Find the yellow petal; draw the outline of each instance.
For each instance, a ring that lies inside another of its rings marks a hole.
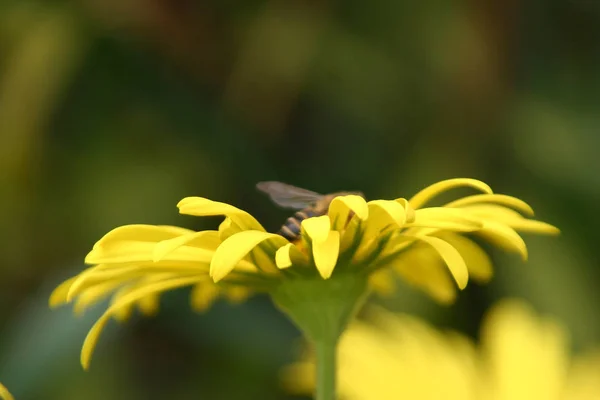
[[[475,204],[484,203],[493,203],[511,207],[527,215],[533,216],[534,212],[531,206],[522,200],[511,196],[499,194],[479,194],[465,197],[446,204],[445,207],[462,207]]]
[[[208,273],[209,263],[202,264],[196,263],[192,265],[185,265],[181,264],[173,265],[163,262],[156,263],[142,264],[133,264],[113,265],[101,264],[91,268],[79,274],[68,289],[66,300],[68,302],[81,293],[96,285],[115,281],[124,283],[130,280],[134,280],[146,276],[152,276],[168,274],[187,275],[203,273]]]
[[[110,231],[96,243],[94,247],[108,245],[114,242],[130,241],[143,242],[157,242],[170,239],[181,235],[193,233],[195,231],[173,226],[166,226],[146,225],[137,224],[118,227]]]
[[[241,286],[230,286],[232,287],[227,287],[223,289],[223,294],[226,299],[231,303],[236,304],[240,303],[246,300],[252,293],[248,288]]]
[[[288,268],[292,265],[292,261],[289,253],[290,249],[293,244],[289,243],[284,246],[278,249],[276,253],[276,264],[279,269],[284,269]]]
[[[395,201],[401,204],[405,211],[406,217],[406,222],[409,223],[414,221],[416,216],[415,214],[415,210],[411,205],[407,199],[403,198],[399,198],[395,200]]]
[[[14,400],[13,396],[11,394],[7,389],[6,387],[1,384],[0,385],[0,399],[7,400]]]
[[[192,290],[190,299],[192,308],[198,312],[203,312],[209,309],[213,302],[218,298],[219,292],[219,288],[211,281],[205,281],[195,285]]]
[[[147,316],[153,316],[157,314],[159,310],[160,300],[160,296],[157,294],[153,294],[144,297],[137,302],[138,307],[143,314]]]
[[[493,274],[492,262],[488,254],[477,244],[472,240],[463,236],[449,232],[440,232],[434,236],[436,236],[452,245],[460,253],[466,264],[469,272],[469,276],[480,282],[486,282],[490,280]]]
[[[360,243],[361,235],[361,230],[364,223],[356,216],[351,219],[343,233],[341,241],[340,250],[340,254],[346,251],[352,247]]]
[[[244,258],[253,249],[260,243],[266,240],[271,240],[277,248],[289,243],[284,238],[279,235],[266,232],[256,231],[243,231],[232,236],[225,240],[216,250],[210,264],[210,275],[216,283],[222,279],[233,270],[238,262]]]
[[[231,220],[228,216],[219,226],[218,231],[220,240],[223,241],[234,234],[242,231],[243,229],[241,228]]]
[[[400,227],[406,222],[406,213],[404,208],[399,202],[388,200],[375,200],[368,202],[369,213],[369,217],[366,222],[363,234],[364,240],[368,240],[377,235],[385,228],[389,226],[395,226]]]
[[[68,302],[67,295],[70,289],[72,284],[77,280],[78,276],[75,276],[63,282],[58,286],[54,289],[50,296],[49,301],[49,305],[52,309]]]
[[[187,246],[198,247],[209,250],[215,250],[221,242],[219,238],[219,231],[200,231],[159,242],[154,248],[153,259],[154,262],[159,261],[169,254],[181,247],[187,245]]]
[[[416,238],[428,244],[435,249],[445,262],[460,289],[464,289],[466,287],[468,280],[468,270],[464,260],[459,252],[450,244],[439,238],[426,236],[417,236]]]
[[[125,323],[126,322],[130,319],[133,314],[133,307],[134,306],[130,305],[128,306],[122,307],[118,310],[114,312],[113,317],[116,320],[121,323]]]
[[[483,357],[486,363],[492,390],[497,394],[499,399],[574,399],[564,392],[567,368],[570,363],[568,351],[569,347],[568,333],[562,325],[549,318],[539,318],[529,304],[511,299],[502,301],[492,308],[485,317],[481,334]],[[588,393],[587,399],[597,399],[599,396]],[[596,378],[599,371],[595,371]]]
[[[177,206],[181,214],[184,214],[198,216],[213,216],[224,215],[229,218],[244,230],[255,230],[264,231],[264,229],[260,223],[252,216],[247,212],[225,203],[213,201],[205,198],[197,197],[188,197],[181,200]]]
[[[102,282],[88,289],[77,296],[73,309],[74,315],[80,316],[90,307],[105,299],[118,288],[126,283],[126,281],[111,281],[107,282]]]
[[[302,253],[293,243],[289,243],[284,246],[279,248],[276,253],[276,264],[279,269],[283,269],[288,268],[294,264],[298,264],[305,265],[308,261],[304,253]]]
[[[386,220],[385,223],[388,224],[392,221],[397,223],[401,225],[406,222],[406,211],[404,207],[400,202],[388,200],[375,200],[369,202],[368,205],[370,213],[369,216],[369,222],[372,218],[371,213],[375,212],[380,210],[385,212],[385,214],[379,213],[375,218],[383,218]],[[387,217],[383,216],[387,213]]]
[[[312,240],[314,242],[321,242],[327,240],[331,225],[329,215],[323,215],[325,216],[314,217],[308,218],[303,220],[301,224],[302,228],[306,233]]]
[[[438,253],[429,246],[422,244],[418,244],[405,251],[401,252],[395,259],[390,262],[394,270],[408,283],[421,289],[438,302],[442,304],[449,304],[455,301],[456,295],[456,287],[448,271]]]
[[[329,231],[327,238],[323,241],[313,241],[312,246],[314,262],[316,267],[323,279],[328,279],[331,275],[335,267],[339,255],[340,235],[338,231]]]
[[[560,233],[560,230],[554,226],[544,222],[525,218],[517,212],[502,206],[494,205],[475,205],[463,207],[464,210],[475,216],[482,217],[502,223],[520,231],[533,233],[554,235]]]
[[[363,197],[355,195],[349,195],[345,196],[341,196],[334,198],[329,207],[328,215],[333,222],[333,230],[343,230],[347,223],[351,211],[360,218],[358,219],[365,220],[368,216],[368,207],[366,202]]]
[[[203,277],[192,277],[180,278],[148,284],[121,297],[105,311],[105,312],[95,323],[87,335],[82,348],[81,357],[81,362],[82,366],[86,371],[89,367],[90,361],[100,335],[107,322],[116,312],[124,307],[128,307],[146,296],[181,287],[192,285],[203,279]]]
[[[94,247],[88,254],[85,259],[86,264],[95,264],[134,263],[153,262],[155,257],[155,251],[157,243],[134,241],[118,241],[105,246]],[[162,260],[176,262],[192,262],[205,263],[210,261],[215,251],[196,247],[185,246],[177,248],[168,253],[163,255]]]
[[[556,235],[560,233],[560,230],[556,227],[550,224],[541,221],[528,219],[520,219],[522,220],[510,221],[509,224],[513,229],[523,232],[533,233],[540,234],[545,234]]]
[[[467,186],[468,187],[472,187],[488,194],[492,194],[493,192],[491,188],[486,184],[478,180],[466,178],[456,178],[454,179],[450,179],[438,182],[422,190],[410,199],[409,202],[414,209],[420,208],[434,197],[443,192],[454,188]]]
[[[528,254],[526,244],[519,234],[512,228],[502,223],[491,221],[485,221],[484,227],[477,233],[485,237],[486,239],[494,244],[499,246],[508,251],[515,251],[520,254],[523,260],[527,260]]]
[[[480,218],[464,210],[441,207],[430,207],[416,210],[415,215],[416,215],[414,223],[406,224],[407,227],[429,227],[443,229],[462,231],[474,231],[482,228],[483,224]]]

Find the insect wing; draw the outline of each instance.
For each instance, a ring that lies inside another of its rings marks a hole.
[[[285,208],[300,209],[306,208],[323,197],[323,195],[315,192],[290,185],[281,182],[273,181],[269,181],[265,182],[260,182],[256,185],[257,189],[269,195],[273,202],[278,205]]]

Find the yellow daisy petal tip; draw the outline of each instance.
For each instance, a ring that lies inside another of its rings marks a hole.
[[[290,252],[293,245],[292,243],[289,243],[284,246],[280,248],[276,251],[276,257],[275,255],[276,264],[279,269],[284,269],[289,268],[292,264],[291,256]]]
[[[469,275],[467,266],[460,252],[453,246],[449,243],[441,239],[435,237],[420,235],[415,237],[428,244],[436,250],[436,251],[442,258],[446,264],[456,282],[457,286],[462,290],[467,286]]]
[[[92,355],[98,341],[101,332],[105,325],[108,320],[106,314],[96,322],[89,332],[85,339],[82,349],[80,359],[81,364],[83,369],[87,371],[90,365]]]
[[[64,304],[70,302],[68,294],[72,285],[75,281],[77,277],[73,277],[63,282],[53,290],[49,298],[49,308],[55,308]]]
[[[419,192],[409,200],[409,202],[413,208],[419,208],[431,199],[441,193],[454,188],[463,187],[471,187],[487,194],[492,194],[493,192],[490,186],[479,180],[468,178],[454,178],[435,183],[427,187]]]
[[[334,210],[342,208],[346,208],[352,211],[356,216],[362,220],[368,219],[368,208],[367,203],[363,197],[356,195],[345,195],[343,196],[339,196],[333,199],[329,207],[329,210]]]
[[[326,239],[321,242],[313,242],[313,256],[316,268],[323,279],[329,279],[331,276],[336,265],[339,254],[340,238],[339,232],[335,231],[330,231]]]
[[[181,208],[192,203],[200,204],[205,203],[207,204],[211,202],[211,200],[204,198],[196,196],[190,196],[182,199],[177,203],[177,208],[181,210]]]
[[[326,240],[330,231],[331,225],[330,219],[328,215],[323,216],[315,217],[308,218],[303,220],[301,224],[302,227],[310,238],[315,242],[322,242]]]

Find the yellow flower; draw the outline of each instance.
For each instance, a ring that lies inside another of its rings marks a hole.
[[[6,388],[6,387],[1,384],[0,385],[0,399],[5,400],[14,400],[13,396],[11,394]]]
[[[573,358],[569,355],[567,333],[561,325],[552,319],[541,318],[527,305],[517,300],[505,300],[492,308],[482,325],[481,345],[477,346],[469,339],[457,333],[439,331],[416,318],[405,315],[394,315],[379,309],[373,313],[375,324],[356,323],[348,328],[340,342],[338,357],[339,362],[338,375],[340,397],[349,400],[394,400],[399,399],[444,400],[585,400],[600,399],[600,352],[596,351]],[[283,374],[285,385],[294,392],[310,393],[313,385],[314,365],[310,362],[311,354],[304,354],[305,360],[286,368]]]
[[[440,301],[449,302],[454,298],[457,286],[464,289],[470,276],[483,282],[491,277],[491,263],[485,251],[464,234],[475,234],[508,250],[518,252],[524,259],[528,256],[525,243],[517,231],[553,234],[559,232],[554,226],[522,216],[533,214],[530,206],[516,198],[495,193],[484,183],[473,179],[449,179],[428,187],[409,199],[367,201],[359,195],[339,196],[332,200],[326,215],[307,218],[301,223],[301,239],[291,242],[279,235],[267,232],[253,216],[231,205],[198,197],[187,197],[178,203],[179,213],[197,216],[225,216],[218,229],[198,232],[171,226],[129,225],[114,229],[97,242],[84,261],[92,266],[59,286],[50,297],[51,307],[74,301],[75,312],[81,312],[98,301],[111,297],[111,305],[88,334],[82,352],[82,364],[86,369],[100,332],[111,317],[125,319],[135,305],[147,314],[157,312],[159,293],[184,286],[193,286],[192,303],[196,309],[206,309],[219,295],[239,301],[255,292],[268,292],[278,306],[290,315],[306,332],[329,324],[315,321],[335,314],[339,334],[353,313],[369,282],[376,290],[390,290],[390,272],[394,270],[411,283],[423,289]],[[422,207],[443,191],[462,186],[471,187],[483,193],[464,197],[440,207]],[[315,315],[310,305],[325,303],[338,308]],[[306,303],[307,310],[298,310],[299,298]],[[319,336],[323,332],[311,331],[308,336]]]

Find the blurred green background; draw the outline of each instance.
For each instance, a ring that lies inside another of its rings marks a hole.
[[[293,399],[278,386],[278,369],[294,358],[300,334],[262,295],[235,307],[221,301],[204,316],[190,312],[186,290],[164,295],[157,318],[136,318],[122,326],[114,322],[102,337],[89,373],[81,371],[78,356],[85,334],[102,309],[93,310],[77,320],[68,308],[50,312],[46,298],[57,283],[83,268],[83,258],[96,240],[115,226],[132,223],[171,224],[197,229],[215,227],[217,219],[201,220],[178,215],[175,205],[184,196],[199,195],[230,203],[250,211],[274,231],[287,216],[253,188],[258,180],[280,180],[321,192],[362,189],[369,198],[409,197],[422,187],[439,180],[460,176],[483,179],[497,191],[521,197],[536,209],[537,217],[561,227],[560,238],[527,237],[531,260],[525,265],[517,256],[494,253],[496,278],[486,288],[471,284],[452,308],[442,307],[404,285],[393,298],[376,300],[391,309],[423,315],[438,325],[456,328],[476,337],[481,316],[496,299],[507,296],[525,297],[540,311],[558,316],[570,327],[575,352],[600,341],[600,275],[596,226],[600,221],[600,2],[587,0],[419,2],[373,1],[281,1],[103,0],[56,1],[6,0],[0,3],[0,286],[0,380],[20,399]]]

